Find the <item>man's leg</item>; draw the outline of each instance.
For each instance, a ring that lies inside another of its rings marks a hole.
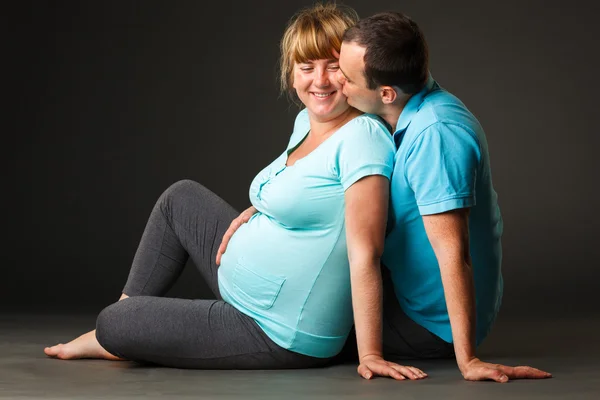
[[[453,345],[444,341],[443,340],[415,322],[404,313],[395,295],[389,270],[384,266],[382,266],[382,274],[384,291],[383,298],[384,309],[383,316],[383,339],[384,357],[391,361],[413,359],[448,358],[454,357],[454,352]]]

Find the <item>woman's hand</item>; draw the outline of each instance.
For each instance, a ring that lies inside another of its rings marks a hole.
[[[427,378],[427,374],[417,368],[410,366],[404,366],[391,362],[385,361],[381,356],[375,355],[369,355],[361,358],[359,366],[357,370],[359,374],[366,379],[370,379],[375,376],[381,376],[390,377],[397,380],[403,380],[407,379],[416,380]]]
[[[248,222],[251,217],[258,211],[253,205],[240,214],[239,216],[232,221],[228,229],[225,233],[223,237],[222,241],[218,249],[216,259],[216,264],[220,265],[221,260],[221,256],[225,253],[228,243],[233,235],[242,224]]]

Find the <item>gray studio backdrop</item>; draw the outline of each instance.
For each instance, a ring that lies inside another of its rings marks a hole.
[[[3,162],[8,164],[2,199],[4,213],[2,311],[96,312],[118,298],[149,212],[161,192],[173,182],[186,178],[201,182],[241,211],[249,205],[247,190],[254,175],[285,148],[297,109],[278,95],[277,72],[278,42],[288,19],[310,1],[233,1],[219,2],[175,1],[31,2],[10,13],[8,61],[16,70],[7,78],[10,97]],[[363,16],[386,10],[403,10],[422,26],[430,45],[432,75],[445,87],[460,97],[481,121],[488,135],[494,180],[505,222],[504,257],[505,297],[502,314],[586,312],[593,310],[599,275],[598,214],[598,137],[593,125],[597,116],[597,9],[582,2],[524,1],[356,1],[345,1]],[[169,295],[188,297],[211,296],[191,265]]]

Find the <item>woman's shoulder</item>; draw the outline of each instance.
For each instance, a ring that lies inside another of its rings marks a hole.
[[[374,141],[382,141],[388,143],[393,143],[392,135],[382,120],[377,115],[364,113],[354,118],[345,125],[342,129],[344,132],[342,142],[352,140],[357,142]]]
[[[301,132],[310,129],[310,122],[308,114],[308,110],[304,107],[297,115],[295,119],[294,126],[294,132]]]
[[[338,139],[338,151],[336,151],[336,170],[345,189],[363,176],[376,174],[390,177],[393,167],[395,148],[391,134],[377,116],[369,114],[363,114],[356,117],[345,125]]]
[[[360,126],[367,127],[369,130],[380,133],[384,133],[388,136],[392,136],[390,132],[384,121],[378,116],[374,114],[364,113],[354,118],[352,121],[350,121]]]
[[[304,137],[310,129],[310,123],[307,110],[305,107],[297,115],[295,119],[293,129],[288,142],[287,149],[289,149],[297,145]]]

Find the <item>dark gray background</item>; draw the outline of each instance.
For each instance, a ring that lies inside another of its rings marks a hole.
[[[278,42],[288,19],[310,1],[120,1],[92,2],[22,2],[18,9],[7,10],[4,62],[5,95],[3,145],[4,181],[1,198],[3,214],[1,311],[96,312],[118,298],[149,212],[158,196],[170,184],[185,177],[202,183],[240,210],[249,205],[247,190],[254,175],[284,149],[297,109],[278,95],[277,74]],[[504,256],[505,297],[502,314],[586,313],[595,310],[599,261],[598,177],[597,94],[598,8],[589,2],[519,1],[348,1],[363,17],[384,10],[402,10],[415,19],[424,30],[430,46],[432,75],[446,88],[460,97],[481,121],[488,135],[494,181],[505,223]],[[210,296],[197,273],[189,267],[170,295],[188,297]]]

